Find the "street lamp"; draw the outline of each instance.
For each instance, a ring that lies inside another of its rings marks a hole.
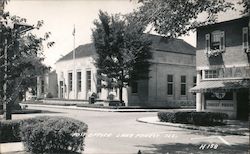
[[[6,120],[10,120],[12,119],[11,112],[11,106],[12,104],[7,100],[8,98],[7,94],[8,92],[8,82],[7,84],[8,76],[8,61],[10,54],[9,52],[8,54],[8,35],[5,35],[9,30],[11,38],[13,34],[17,35],[15,36],[23,34],[30,30],[34,29],[34,27],[26,24],[18,23],[13,23],[12,21],[2,20],[0,22],[1,28],[0,26],[0,30],[2,37],[1,37],[4,42],[3,49],[4,47],[4,74],[3,81],[4,79],[3,92],[3,103],[4,119]],[[4,35],[2,34],[5,33]],[[14,44],[15,46],[15,43]]]

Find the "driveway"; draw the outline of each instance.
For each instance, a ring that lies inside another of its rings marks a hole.
[[[249,137],[247,136],[225,135],[221,135],[179,128],[169,126],[165,126],[142,123],[136,121],[137,118],[153,116],[156,116],[157,112],[104,112],[80,110],[39,107],[33,106],[28,108],[46,110],[52,112],[45,115],[57,116],[67,116],[84,122],[88,124],[89,128],[85,143],[85,149],[84,153],[97,154],[103,153],[107,154],[111,153],[116,154],[129,154],[136,153],[140,150],[142,154],[147,153],[157,153],[161,154],[170,153],[231,153],[237,154],[248,153]],[[29,117],[40,116],[45,114],[24,114],[22,115],[13,115],[13,119],[20,119]]]

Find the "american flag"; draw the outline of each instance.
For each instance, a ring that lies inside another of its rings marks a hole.
[[[74,24],[74,28],[72,34],[74,37],[75,35],[75,26]]]

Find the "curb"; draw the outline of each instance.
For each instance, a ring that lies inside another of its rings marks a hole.
[[[96,108],[84,107],[68,106],[51,105],[33,104],[20,104],[23,105],[27,105],[32,107],[32,106],[36,107],[40,107],[55,108],[67,109],[76,110],[81,110],[92,111],[107,112],[158,112],[158,110],[150,109],[146,110],[148,109],[102,109]]]
[[[139,122],[151,124],[166,126],[176,127],[181,128],[193,130],[197,130],[201,131],[217,133],[221,133],[231,135],[250,136],[249,135],[249,133],[238,132],[234,131],[226,130],[226,131],[222,129],[215,129],[202,126],[196,126],[185,124],[179,124],[164,122],[156,121],[157,120],[159,119],[156,117],[145,117],[143,118],[139,118],[135,120],[138,122]],[[152,119],[150,120],[147,119]],[[153,121],[154,119],[155,121]]]

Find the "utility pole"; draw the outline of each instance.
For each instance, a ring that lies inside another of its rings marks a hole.
[[[76,66],[75,66],[76,64],[75,59],[76,59],[75,55],[76,57],[75,44],[75,34],[76,36],[75,32],[76,34],[75,26],[74,24],[73,37],[73,73],[72,77],[74,82],[72,82],[74,97],[76,100],[78,97],[78,96],[77,92],[78,94],[77,89],[77,75]]]

